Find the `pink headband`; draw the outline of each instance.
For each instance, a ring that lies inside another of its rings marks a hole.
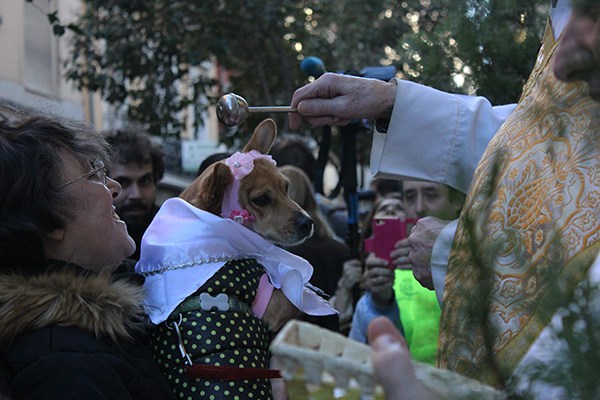
[[[253,171],[254,165],[254,160],[260,158],[265,159],[274,165],[277,165],[270,155],[264,155],[255,150],[245,153],[237,152],[225,160],[225,164],[229,166],[234,178],[233,182],[226,190],[223,199],[221,211],[221,217],[225,218],[229,218],[245,226],[247,222],[253,222],[256,218],[246,210],[241,208],[239,201],[239,186],[242,179]]]

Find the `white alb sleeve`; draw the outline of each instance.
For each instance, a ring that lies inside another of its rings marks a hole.
[[[437,238],[432,249],[431,264],[432,279],[436,296],[441,308],[443,304],[444,284],[452,245],[458,224],[459,219],[456,219],[447,224],[440,233]]]
[[[431,181],[448,185],[466,194],[477,165],[488,143],[516,105],[493,107],[486,98],[451,94],[409,81],[398,80],[396,97],[387,133],[375,132],[371,155],[371,170],[374,176],[396,179],[411,179]]]

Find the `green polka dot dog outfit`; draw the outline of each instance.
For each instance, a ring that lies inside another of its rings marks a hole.
[[[177,331],[171,326],[174,322],[178,324],[182,342],[194,366],[227,366],[241,368],[269,369],[268,334],[266,325],[251,312],[251,305],[255,297],[259,281],[265,270],[253,258],[227,262],[213,277],[174,311],[165,322],[159,325],[152,335],[152,352],[176,394],[182,399],[208,398],[223,399],[268,399],[272,397],[269,379],[258,379],[235,381],[225,381],[217,379],[189,378],[186,374],[185,360],[180,351]],[[220,294],[226,295],[228,304],[228,311],[220,311],[214,303],[202,307],[202,301],[196,301],[204,292],[214,299]]]

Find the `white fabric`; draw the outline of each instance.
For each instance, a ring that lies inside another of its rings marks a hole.
[[[568,21],[570,16],[571,8],[569,0],[559,0],[555,8],[551,9],[550,15],[552,23],[554,37],[557,41],[559,36],[562,32]]]
[[[434,288],[439,305],[442,308],[443,304],[444,284],[447,271],[450,252],[458,224],[458,219],[456,219],[447,224],[440,233],[436,240],[432,249],[431,266],[432,277]]]
[[[141,244],[141,257],[135,270],[145,276],[144,288],[146,292],[144,305],[147,313],[153,323],[157,324],[165,320],[174,309],[188,296],[194,292],[208,280],[230,259],[253,258],[263,265],[274,287],[282,290],[285,295],[299,310],[311,315],[328,315],[336,313],[330,304],[305,286],[313,273],[313,267],[307,261],[268,242],[256,233],[229,219],[224,219],[194,207],[180,198],[172,198],[164,202],[155,218],[144,235]]]
[[[405,80],[398,80],[397,93],[387,134],[376,132],[374,136],[371,157],[371,169],[374,176],[398,179],[409,179],[426,180],[445,184],[465,193],[467,192],[475,169],[487,145],[500,126],[514,109],[515,105],[493,107],[485,98],[451,94]]]

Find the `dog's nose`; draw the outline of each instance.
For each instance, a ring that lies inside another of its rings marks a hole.
[[[304,214],[299,214],[296,221],[297,226],[302,235],[308,235],[312,232],[313,228],[313,223],[312,219],[308,216]]]

